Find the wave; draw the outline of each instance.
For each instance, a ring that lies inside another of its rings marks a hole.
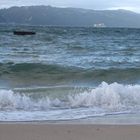
[[[47,81],[51,83],[51,82],[54,83],[58,81],[61,83],[61,81],[65,81],[66,83],[71,81],[72,82],[78,83],[79,82],[83,82],[98,83],[104,81],[111,83],[117,81],[115,82],[130,83],[138,83],[140,80],[140,68],[120,68],[98,69],[92,68],[88,69],[79,67],[61,66],[61,65],[50,64],[30,63],[18,63],[20,64],[9,63],[5,64],[1,63],[0,66],[0,76],[5,76],[11,78],[11,80],[20,79],[23,81],[23,80],[26,76],[26,78],[34,81],[40,80],[41,81],[45,80],[46,84],[47,82]]]
[[[140,85],[124,85],[116,83],[108,84],[104,82],[102,82],[102,84],[97,87],[98,88],[93,89],[89,92],[85,92],[80,94],[74,95],[75,96],[69,98],[72,105],[73,106],[80,106],[91,107],[95,107],[104,108],[110,110],[121,110],[134,109],[135,107],[139,107],[137,108],[140,109]]]
[[[48,109],[50,105],[50,103],[53,104],[53,100],[51,103],[49,99],[49,98],[44,99],[37,101],[33,100],[29,97],[23,94],[24,95],[17,94],[13,94],[15,93],[11,90],[0,90],[0,109],[3,110],[29,110],[27,111],[32,110],[38,110],[38,109],[42,110],[43,108]]]
[[[5,64],[4,63],[0,63],[0,67],[1,73],[16,72],[14,73],[19,72],[28,72],[26,71],[31,72],[29,71],[38,72],[42,72],[46,73],[46,72],[51,74],[52,72],[52,74],[61,72],[65,72],[66,70],[67,74],[70,70],[70,72],[74,71],[75,72],[73,68],[74,67],[70,67],[66,68],[68,67],[52,64],[48,64],[32,63],[19,63],[15,64],[11,62]]]
[[[103,81],[100,85],[95,88],[79,93],[71,93],[67,94],[65,98],[61,98],[61,96],[57,98],[53,98],[49,96],[44,97],[36,99],[33,98],[23,93],[14,93],[14,91],[10,90],[5,90],[1,89],[0,92],[0,110],[18,110],[31,111],[40,110],[38,111],[45,110],[56,109],[60,110],[60,109],[81,108],[81,107],[88,108],[92,108],[96,109],[97,108],[101,110],[104,110],[108,112],[114,112],[131,110],[135,110],[140,111],[140,85],[124,85],[116,83],[108,84],[104,82]]]

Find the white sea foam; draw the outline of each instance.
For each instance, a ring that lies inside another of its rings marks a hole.
[[[108,84],[104,82],[102,82],[102,84],[95,88],[81,93],[75,94],[68,94],[66,100],[62,99],[56,98],[55,99],[47,97],[39,99],[33,99],[30,97],[26,95],[16,93],[16,94],[11,90],[0,90],[0,110],[24,110],[28,111],[35,110],[44,110],[51,109],[55,107],[55,109],[70,108],[77,108],[84,107],[97,108],[104,109],[110,111],[118,111],[134,109],[140,110],[140,85],[124,85],[116,83]]]
[[[102,82],[103,83],[96,88],[94,90],[93,88],[90,92],[86,92],[72,96],[69,96],[69,101],[70,99],[71,106],[78,107],[76,106],[94,107],[96,106],[97,107],[103,108],[111,110],[118,110],[131,109],[140,106],[140,85],[124,85],[116,83],[110,84],[110,85],[104,82]]]
[[[49,99],[45,101],[45,102],[44,104],[44,100],[42,100],[38,102],[33,101],[32,99],[27,96],[18,94],[13,94],[15,93],[11,90],[0,90],[0,109],[3,110],[29,110],[38,109],[38,107],[43,108],[43,106],[48,107],[49,105]]]

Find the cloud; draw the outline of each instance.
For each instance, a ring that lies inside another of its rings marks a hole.
[[[136,12],[140,12],[140,9],[136,7],[110,7],[112,8],[108,8],[108,10],[113,10],[122,9]]]

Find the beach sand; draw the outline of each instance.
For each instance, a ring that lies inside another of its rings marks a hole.
[[[140,125],[99,125],[81,124],[44,124],[46,123],[28,124],[18,123],[6,124],[2,123],[1,125],[0,123],[0,140],[140,140]]]

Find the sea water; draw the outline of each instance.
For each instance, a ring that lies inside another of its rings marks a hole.
[[[0,121],[81,121],[97,122],[100,123],[119,122],[123,123],[125,122],[140,123],[139,117],[140,115],[140,29],[122,28],[78,28],[67,27],[27,26],[0,26]],[[18,36],[13,34],[13,30],[26,30],[35,31],[37,35]]]

